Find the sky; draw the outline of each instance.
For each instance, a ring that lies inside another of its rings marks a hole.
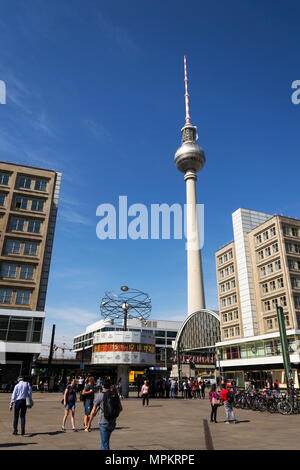
[[[0,105],[0,160],[62,171],[62,186],[47,297],[44,342],[48,343],[51,325],[56,324],[56,341],[70,344],[72,337],[84,331],[87,325],[100,319],[99,303],[106,290],[117,290],[124,284],[148,293],[152,300],[152,319],[183,320],[186,314],[186,253],[184,240],[99,240],[96,235],[98,205],[105,203],[117,204],[120,195],[127,195],[129,204],[185,203],[185,187],[183,176],[174,166],[174,153],[180,145],[180,130],[184,123],[183,55],[187,55],[192,123],[198,127],[199,142],[206,152],[206,165],[198,176],[198,202],[205,206],[205,240],[202,252],[207,309],[218,309],[215,269],[215,251],[233,239],[231,213],[240,207],[300,218],[299,183],[299,138],[300,106],[292,103],[292,82],[300,78],[298,46],[300,38],[299,24],[300,6],[298,1],[262,0],[191,0],[187,3],[180,0],[86,0],[1,0],[0,80],[5,81],[7,89],[6,105]]]

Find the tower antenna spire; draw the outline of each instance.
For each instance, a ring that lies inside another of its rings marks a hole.
[[[189,101],[188,84],[187,69],[187,65],[186,56],[184,56],[184,73],[185,91],[185,112],[186,110],[185,123],[190,125],[191,121],[189,105]]]

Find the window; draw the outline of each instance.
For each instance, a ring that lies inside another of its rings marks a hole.
[[[28,225],[28,232],[36,233],[40,233],[41,221],[37,220],[29,220]]]
[[[0,175],[0,184],[3,185],[8,185],[9,178],[9,174],[7,173],[5,173],[1,172]]]
[[[256,243],[259,244],[262,242],[262,238],[261,235],[257,235],[256,238]]]
[[[21,218],[13,217],[10,220],[10,230],[23,231],[24,229],[24,222],[25,220]]]
[[[16,304],[27,305],[29,304],[30,296],[30,291],[28,290],[17,290],[16,303]]]
[[[226,305],[226,298],[222,298],[221,301],[222,308],[223,307],[227,306]]]
[[[40,199],[33,199],[32,201],[31,210],[36,211],[43,211],[44,205],[44,201]]]
[[[219,273],[220,279],[223,279],[224,277],[224,270],[221,270]]]
[[[232,289],[236,287],[236,282],[237,281],[233,280],[231,282],[231,287]]]
[[[272,237],[276,235],[276,228],[275,227],[271,227],[270,230],[270,236]]]
[[[13,293],[12,289],[6,289],[0,288],[0,303],[10,304],[11,303],[12,293]]]
[[[271,319],[267,319],[266,322],[267,329],[273,329],[273,320]]]
[[[234,319],[238,319],[239,317],[238,311],[236,311],[238,310],[234,311]]]
[[[232,321],[233,318],[232,313],[233,312],[229,312],[228,315],[228,320],[231,321]]]
[[[6,194],[4,193],[0,193],[0,206],[3,207],[5,202]]]
[[[221,292],[225,292],[225,284],[221,284]]]
[[[298,277],[291,277],[291,279],[292,287],[296,289],[300,288],[300,278]]]
[[[278,305],[278,299],[276,298],[274,299],[272,299],[272,308],[275,309],[276,309],[276,308]]]
[[[268,284],[266,283],[262,285],[262,290],[264,294],[267,293],[268,293]]]
[[[28,198],[18,196],[18,197],[15,198],[15,208],[18,209],[27,209],[28,202]]]
[[[268,231],[265,231],[263,234],[263,239],[264,241],[269,239],[269,236]]]
[[[47,189],[47,181],[45,180],[37,180],[35,181],[35,185],[34,189],[40,191],[46,191]]]
[[[6,254],[19,254],[20,252],[21,243],[19,241],[15,240],[7,240],[6,242],[6,246],[5,250]]]
[[[263,250],[262,250],[258,252],[258,259],[260,260],[264,259],[264,255]]]
[[[286,297],[287,296],[281,296],[280,299],[280,304],[282,307],[287,306]]]
[[[300,308],[300,297],[298,296],[294,296],[295,309],[296,308]]]
[[[276,243],[272,245],[272,249],[274,254],[278,252],[279,251],[278,244],[279,243]]]
[[[228,338],[228,329],[224,329],[224,338]]]
[[[275,270],[280,270],[281,268],[281,261],[280,260],[276,260],[274,264],[275,266]]]
[[[232,259],[233,258],[233,254],[231,250],[228,254],[229,259]]]
[[[232,265],[230,265],[229,270],[230,268],[230,273],[233,273],[234,271],[234,266]]]
[[[232,303],[236,303],[237,301],[237,295],[233,295],[232,298]]]
[[[230,336],[234,336],[234,329],[232,326],[230,329],[229,327],[229,332]]]
[[[264,304],[264,310],[267,311],[271,310],[270,301],[265,301]]]
[[[35,256],[37,254],[37,250],[38,244],[35,242],[25,242],[24,247],[24,254],[27,255]]]
[[[221,257],[223,256],[219,257],[219,265],[223,264],[223,257]]]
[[[265,256],[267,257],[271,255],[271,248],[269,247],[268,246],[265,250]]]
[[[21,265],[20,274],[20,279],[27,279],[31,280],[33,279],[34,271],[34,266],[30,265]]]
[[[14,264],[3,263],[1,269],[1,277],[4,278],[16,278],[16,272],[17,266]]]
[[[226,268],[225,271],[225,276],[228,276],[229,274],[229,268]]]
[[[298,229],[297,227],[293,227],[291,228],[292,236],[297,237],[298,237]]]
[[[32,180],[31,178],[22,176],[23,177],[19,177],[19,182],[18,187],[21,188],[25,188],[29,189],[31,188],[31,184]]]
[[[268,273],[272,273],[273,271],[273,264],[271,263],[272,264],[268,264],[267,267]]]
[[[226,282],[226,289],[227,291],[230,290],[230,282]]]
[[[224,262],[227,262],[228,260],[228,255],[226,254],[224,254],[223,259],[224,257]]]
[[[238,336],[240,334],[240,330],[239,326],[236,326],[235,329],[235,336]]]
[[[279,278],[278,280],[277,278],[277,286],[278,288],[282,288],[284,287],[284,283],[283,278]]]
[[[223,321],[226,322],[228,321],[228,316],[226,312],[224,315],[223,313]]]
[[[270,290],[273,291],[276,289],[276,285],[275,281],[271,281],[270,284]]]
[[[261,276],[265,276],[266,274],[266,268],[265,267],[261,267],[260,270],[260,274]]]

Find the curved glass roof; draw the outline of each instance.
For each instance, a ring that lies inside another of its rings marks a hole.
[[[175,350],[179,349],[180,352],[210,348],[214,348],[216,343],[220,340],[220,323],[218,314],[213,311],[203,309],[192,314],[187,317],[177,334],[175,341]]]

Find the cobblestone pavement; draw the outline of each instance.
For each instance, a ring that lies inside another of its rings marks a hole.
[[[244,410],[236,410],[236,415],[240,423],[225,425],[224,406],[218,409],[218,423],[209,423],[210,404],[208,400],[158,399],[151,399],[148,407],[143,407],[140,399],[132,397],[123,401],[123,410],[117,422],[117,427],[111,438],[111,450],[203,450],[207,449],[224,450],[252,450],[300,449],[300,415],[283,416],[278,414],[263,413]],[[69,417],[67,423],[67,432],[61,432],[61,424],[64,410],[61,404],[62,395],[58,393],[33,393],[34,407],[27,411],[26,436],[12,435],[12,426],[13,412],[9,411],[10,394],[0,393],[0,450],[16,449],[29,450],[98,450],[100,444],[98,426],[98,416],[94,419],[92,432],[83,432],[83,404],[78,401],[76,411],[76,424],[79,430],[73,433]]]

